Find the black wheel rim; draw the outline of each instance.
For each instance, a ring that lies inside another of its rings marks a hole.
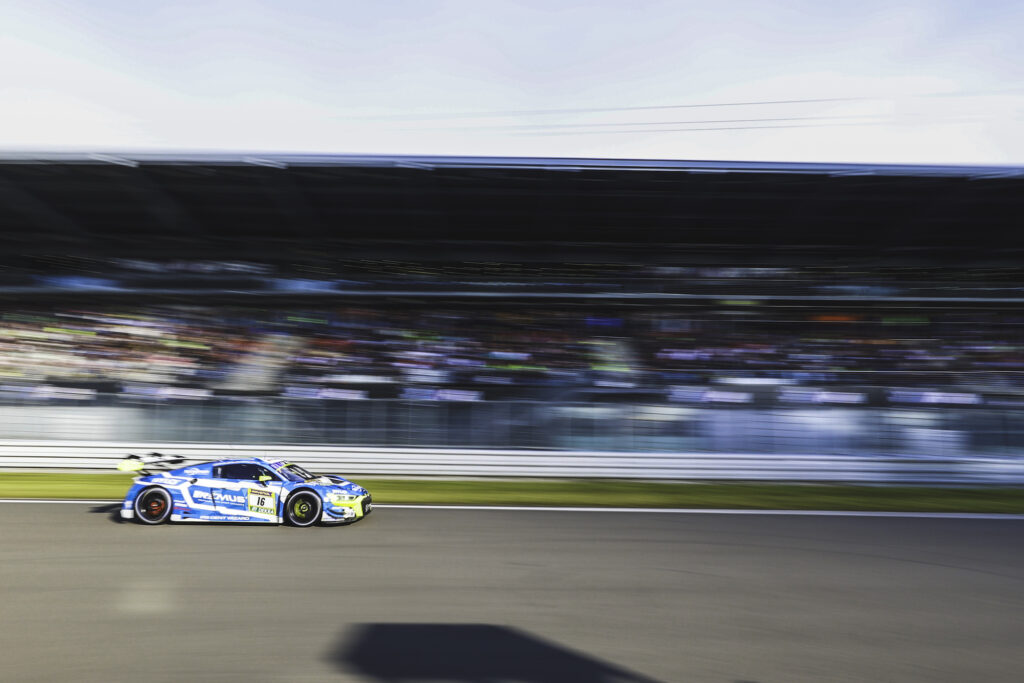
[[[139,505],[139,512],[141,516],[150,521],[156,521],[162,519],[166,514],[168,506],[168,502],[165,496],[157,490],[145,493]]]

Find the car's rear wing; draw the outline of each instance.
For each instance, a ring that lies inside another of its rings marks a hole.
[[[165,470],[170,469],[174,466],[183,464],[185,460],[184,456],[163,454],[155,452],[143,455],[138,455],[130,454],[119,462],[117,466],[118,470],[124,472],[136,472],[146,475],[150,473],[150,470]]]

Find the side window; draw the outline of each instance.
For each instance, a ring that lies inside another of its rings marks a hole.
[[[224,465],[217,468],[216,476],[226,479],[247,480],[255,480],[258,475],[257,470],[262,468],[254,464],[240,463],[238,464]]]

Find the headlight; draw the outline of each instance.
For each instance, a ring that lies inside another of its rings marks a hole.
[[[328,497],[329,501],[334,504],[338,505],[356,500],[357,496],[353,495],[337,493],[331,493]]]

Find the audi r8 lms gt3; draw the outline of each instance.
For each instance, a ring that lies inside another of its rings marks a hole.
[[[299,527],[350,522],[360,519],[372,510],[372,497],[365,488],[338,476],[312,474],[300,466],[286,461],[272,461],[259,458],[229,459],[186,466],[155,473],[149,471],[158,467],[182,463],[183,459],[154,453],[144,456],[130,456],[119,464],[118,469],[140,473],[127,493],[120,511],[121,517],[147,524],[159,524],[165,522],[217,522],[284,523]]]

